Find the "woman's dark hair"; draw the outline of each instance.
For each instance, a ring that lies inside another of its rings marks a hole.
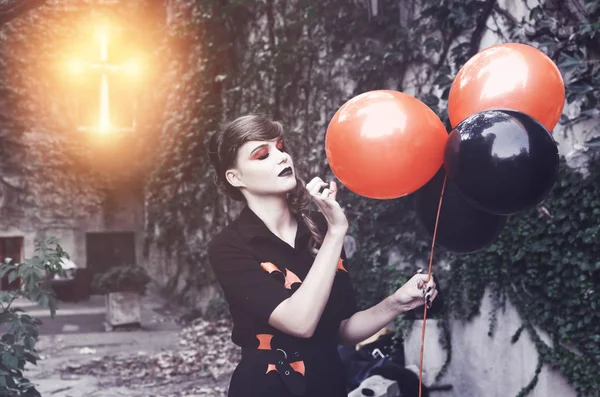
[[[210,161],[215,171],[214,181],[216,186],[229,197],[237,201],[244,201],[245,199],[240,190],[229,183],[225,176],[226,171],[236,165],[237,151],[243,144],[249,141],[265,141],[277,139],[283,136],[283,128],[281,123],[273,121],[261,115],[247,115],[238,118],[227,124],[220,130],[214,133],[209,140],[208,151]],[[309,203],[309,196],[305,188],[305,182],[296,175],[297,186],[286,196],[291,213],[301,216],[312,236],[309,242],[309,248],[312,252],[316,252],[317,247],[323,242],[323,237],[315,222],[304,212]]]

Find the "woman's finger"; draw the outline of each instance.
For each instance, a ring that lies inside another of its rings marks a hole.
[[[321,190],[322,188],[327,186],[327,183],[323,182],[315,182],[314,185],[311,186],[310,191],[311,192],[316,193],[318,194]]]
[[[329,197],[324,197],[320,194],[315,194],[317,195],[312,195],[312,199],[319,209],[321,213],[323,213],[328,220],[331,220],[330,215],[332,211],[336,211],[340,209],[339,203],[335,200],[331,198],[331,194],[329,194]]]
[[[317,177],[312,178],[310,182],[306,184],[306,189],[310,191],[314,186],[325,182],[318,176]]]
[[[435,283],[433,275],[433,273],[430,278],[427,274],[417,273],[414,277],[418,279],[419,288],[422,289],[428,289],[426,288],[431,287],[435,288]]]
[[[307,184],[306,182],[305,188],[310,191],[311,187],[314,185],[316,177],[314,178],[312,178]]]
[[[428,279],[428,284],[433,285],[435,285],[435,282],[433,274],[431,274],[431,276],[429,280]]]
[[[430,291],[425,294],[425,298],[427,299],[431,299],[434,295],[435,294],[437,293],[437,290],[434,290]]]
[[[330,198],[336,199],[337,195],[338,189],[337,185],[335,181],[331,181],[330,184],[330,189],[331,191]]]
[[[337,203],[333,200],[331,200],[330,192],[326,188],[323,193],[315,192],[311,192],[310,195],[313,201],[317,206],[322,213],[326,215],[326,213],[331,206],[332,203]]]
[[[430,298],[430,301],[433,302],[435,298],[436,298],[438,294],[438,290],[434,290]]]
[[[436,285],[434,281],[433,283],[433,280],[429,280],[431,281],[427,283],[425,288],[426,292],[429,292],[436,289]]]
[[[318,195],[320,191],[322,188],[327,186],[327,183],[323,182],[316,182],[309,188],[311,189],[307,189],[310,194],[313,195]]]
[[[316,191],[309,192],[309,194],[315,202],[316,203],[318,199],[321,203],[324,200],[322,199],[327,198],[327,190],[326,188],[323,192],[323,193],[320,193],[319,190],[314,190]],[[325,197],[323,194],[324,193],[325,193]]]
[[[326,188],[322,191],[321,196],[323,198],[331,198],[332,191],[330,189]]]
[[[424,289],[426,285],[428,276],[427,274],[423,274],[419,273],[420,274],[415,274],[413,277],[414,280],[418,289]]]
[[[425,303],[429,309],[430,309],[433,302],[433,301],[437,295],[437,290],[434,290],[433,293],[427,294],[425,297]]]

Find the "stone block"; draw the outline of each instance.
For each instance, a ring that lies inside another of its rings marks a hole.
[[[390,380],[378,375],[375,375],[363,380],[359,387],[352,391],[348,396],[351,397],[401,397],[399,387],[396,381]]]
[[[141,323],[141,313],[140,294],[136,292],[114,292],[106,295],[106,304],[107,308],[106,312],[107,318],[107,322],[112,326],[128,325]]]

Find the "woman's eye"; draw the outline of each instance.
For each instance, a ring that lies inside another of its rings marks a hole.
[[[268,157],[269,153],[269,151],[263,149],[257,153],[255,158],[262,160],[266,159]]]
[[[261,160],[267,159],[269,155],[269,151],[267,150],[261,150],[261,151],[257,153],[255,158]],[[286,152],[286,148],[282,141],[276,147],[278,150],[282,152]]]

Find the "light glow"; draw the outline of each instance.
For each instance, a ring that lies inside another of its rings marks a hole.
[[[76,59],[70,59],[67,63],[67,70],[72,74],[79,74],[83,73],[86,68],[86,66],[84,62],[80,60]]]
[[[123,107],[132,90],[136,90],[142,76],[146,75],[148,71],[144,58],[136,49],[131,47],[127,37],[123,40],[123,29],[104,23],[89,30],[89,26],[85,28],[89,33],[86,38],[92,42],[80,41],[74,41],[69,44],[70,49],[60,65],[61,73],[67,84],[75,90],[75,96],[79,96],[79,91],[83,100],[76,103],[81,112],[84,118],[77,130],[94,132],[100,137],[110,137],[112,133],[135,130],[135,114],[132,121],[129,121],[128,104]],[[132,108],[135,113],[135,97],[132,97]]]

